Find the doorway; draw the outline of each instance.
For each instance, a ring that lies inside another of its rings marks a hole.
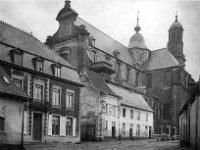
[[[151,139],[152,133],[152,129],[153,128],[149,127],[149,139]]]
[[[40,142],[42,139],[42,114],[36,113],[34,113],[33,116],[33,141]]]
[[[116,133],[115,122],[112,122],[112,139],[115,139],[116,137]]]
[[[133,133],[133,129],[131,127],[129,130],[129,138],[132,139],[133,138],[133,134],[131,133]]]

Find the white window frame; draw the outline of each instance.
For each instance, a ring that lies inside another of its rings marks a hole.
[[[39,100],[35,98],[35,85],[38,84],[42,85],[43,87],[42,91],[43,89],[43,95],[41,96],[43,96],[41,101],[45,101],[44,97],[45,99],[45,84],[43,80],[39,79],[34,79],[33,90],[33,97],[35,100]]]
[[[52,87],[52,107],[55,108],[61,108],[61,102],[62,88],[60,86],[54,85]],[[53,90],[56,89],[60,90],[60,97],[59,106],[55,105],[53,105]]]
[[[74,103],[75,99],[75,91],[70,89],[66,89],[65,100],[65,106],[66,110],[74,110],[74,105],[75,101]],[[67,106],[67,93],[72,93],[73,94],[72,101],[72,108],[68,107]]]

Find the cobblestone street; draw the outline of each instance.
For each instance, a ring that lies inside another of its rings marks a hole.
[[[180,141],[166,141],[160,142],[145,140],[141,140],[139,141],[126,141],[102,142],[90,142],[78,144],[60,144],[56,143],[52,144],[37,144],[25,145],[26,149],[27,150],[134,150],[132,149],[139,150],[181,150],[193,150],[192,148],[182,147],[180,147],[179,142]]]

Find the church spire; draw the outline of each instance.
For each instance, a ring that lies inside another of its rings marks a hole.
[[[137,24],[134,29],[136,32],[137,34],[141,29],[141,27],[139,25],[139,12],[138,10],[137,19]]]
[[[175,22],[179,21],[178,20],[178,12],[176,10]]]

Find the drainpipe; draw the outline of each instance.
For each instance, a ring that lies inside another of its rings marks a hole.
[[[21,149],[24,150],[24,145],[23,147],[24,141],[24,107],[26,104],[27,103],[23,103],[22,108],[22,120],[21,133]]]
[[[196,132],[195,135],[195,150],[199,149],[198,148],[198,120],[199,112],[198,114],[199,110],[199,99],[198,101],[199,97],[197,95],[196,97],[196,117],[195,121],[196,119],[195,132]]]

